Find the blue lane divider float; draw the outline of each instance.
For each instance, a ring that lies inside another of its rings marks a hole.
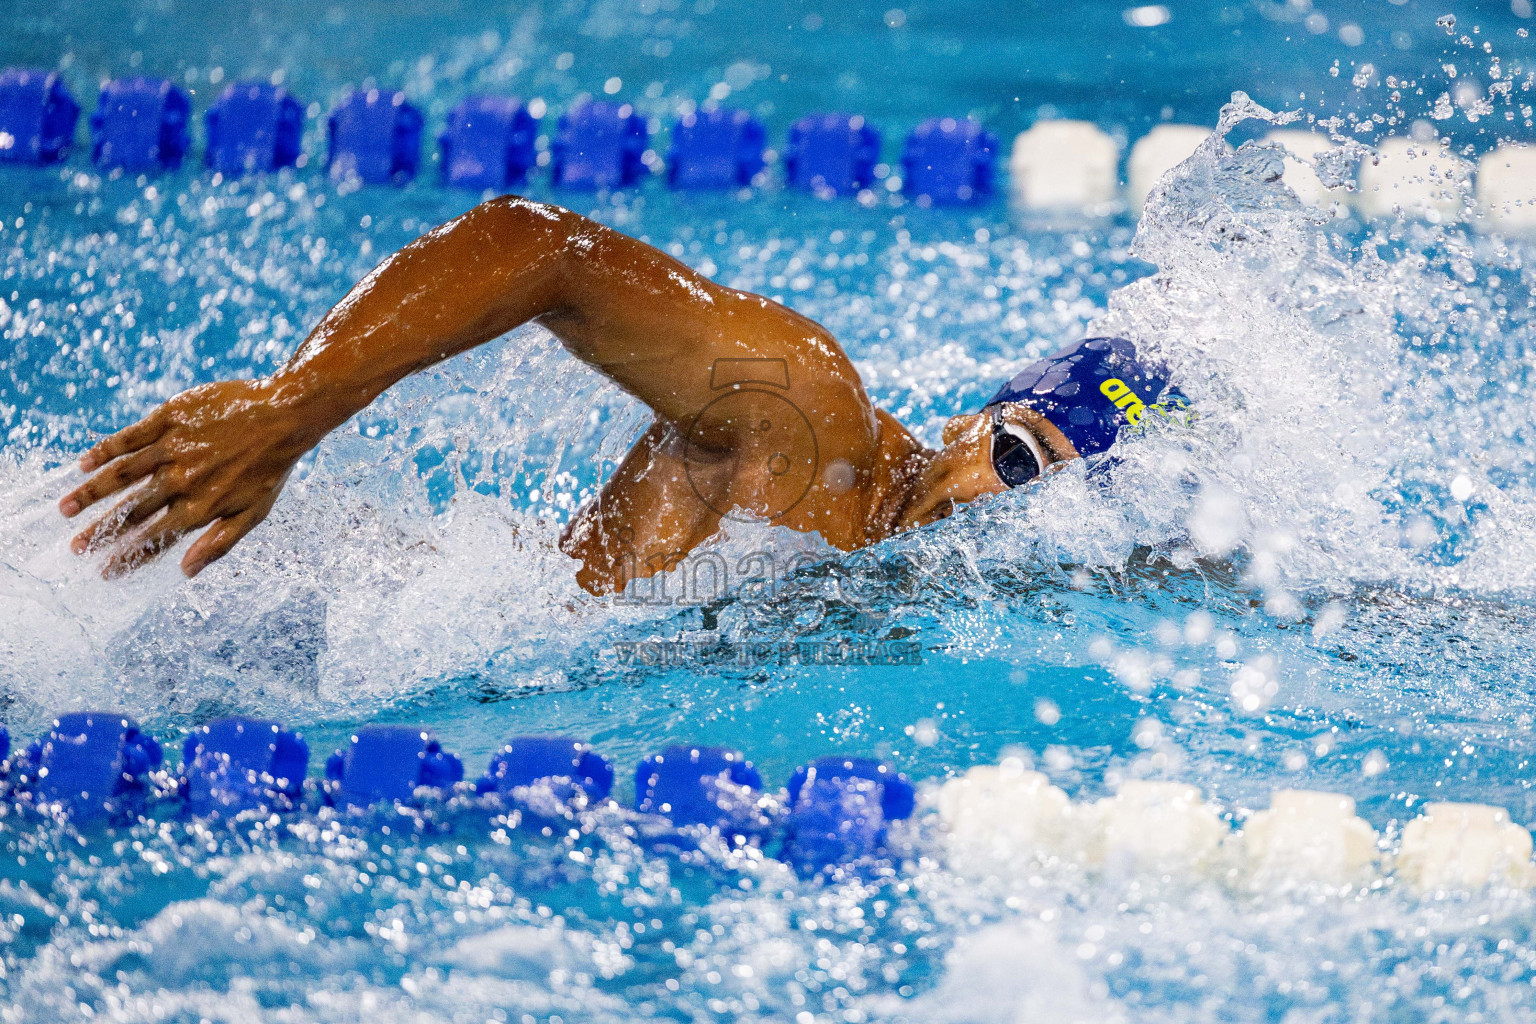
[[[997,138],[973,119],[934,118],[923,122],[910,133],[906,141],[902,160],[904,172],[903,190],[917,201],[940,205],[972,203],[990,197],[992,190],[993,169],[997,147]]]
[[[522,184],[537,161],[538,120],[515,98],[471,95],[452,108],[440,140],[444,184],[477,189],[506,189]],[[92,120],[95,158],[102,166],[138,170],[177,166],[186,150],[189,104],[184,93],[164,79],[138,78],[108,82]],[[349,92],[328,117],[328,170],[335,180],[404,184],[417,174],[422,115],[400,92]],[[259,81],[229,85],[206,113],[206,166],[229,175],[272,170],[301,163],[302,106],[282,88]],[[597,101],[577,105],[560,117],[552,146],[552,177],[556,185],[595,189],[631,186],[647,175],[649,134],[645,118],[628,105]],[[673,123],[667,180],[677,190],[750,186],[763,168],[766,136],[763,124],[743,110],[715,109],[688,113]],[[972,203],[990,195],[997,139],[972,119],[933,118],[907,137],[905,190],[922,203]],[[872,186],[881,144],[880,133],[859,115],[823,114],[802,118],[790,128],[785,161],[788,184],[829,196],[851,194]],[[76,108],[55,75],[23,70],[0,75],[0,147],[0,159],[57,160],[67,147]]]
[[[492,758],[485,774],[476,784],[476,793],[509,795],[514,789],[542,784],[547,785],[559,795],[564,791],[573,796],[578,789],[587,801],[607,799],[615,776],[611,764],[584,742],[560,736],[519,736],[509,739]]]
[[[92,159],[101,168],[140,172],[178,168],[189,145],[188,125],[191,107],[187,94],[166,79],[137,77],[108,81],[100,91],[97,108],[90,119],[93,140]]]
[[[751,837],[760,833],[764,824],[756,803],[763,783],[760,774],[740,752],[722,747],[670,746],[640,762],[635,773],[635,809],[641,813],[662,815],[678,826],[703,826],[716,829],[729,838]]]
[[[233,716],[211,722],[194,730],[184,741],[181,786],[188,813],[197,817],[231,816],[253,810],[284,812],[293,808],[300,800],[309,762],[309,749],[303,739],[274,721]]]
[[[790,185],[825,195],[848,195],[869,187],[873,182],[874,169],[879,160],[881,134],[861,116],[829,113],[804,117],[790,127],[785,154],[786,177]]]
[[[643,157],[650,137],[645,118],[636,113],[631,105],[599,101],[582,104],[567,111],[559,118],[552,146],[552,172],[554,184],[567,187],[593,189],[626,187],[635,183],[648,173]]]
[[[113,712],[77,712],[59,716],[50,731],[28,747],[14,773],[13,788],[37,809],[53,808],[80,824],[104,817],[133,816],[142,805],[148,789],[144,776],[163,761],[162,750],[153,737],[141,731],[134,720]]]
[[[60,161],[66,157],[73,141],[80,108],[56,73],[31,69],[9,69],[0,73],[0,162],[44,164]]]
[[[205,165],[216,172],[231,176],[272,171],[297,164],[300,157],[304,114],[302,104],[281,87],[262,82],[239,82],[229,85],[205,114],[206,141]]]
[[[61,812],[80,824],[106,815],[122,819],[142,812],[151,790],[149,773],[163,761],[159,744],[131,719],[118,713],[84,712],[62,715],[51,730],[11,765],[10,795],[40,810]],[[835,867],[866,862],[885,854],[888,823],[911,817],[916,797],[911,783],[888,764],[871,758],[830,756],[801,767],[790,778],[780,857],[808,877]],[[156,776],[191,818],[230,818],[245,812],[283,813],[301,809],[310,753],[304,739],[273,720],[231,716],[195,728],[182,743],[183,762],[173,787],[165,776]],[[772,823],[762,799],[762,776],[741,753],[728,747],[669,746],[642,761],[635,771],[635,810],[667,820],[672,828],[711,828],[732,844],[764,841]],[[416,726],[363,726],[325,763],[324,801],[344,809],[413,802],[423,787],[468,794],[461,760],[443,749],[430,731]],[[572,804],[607,800],[614,782],[613,766],[587,743],[567,736],[513,736],[496,752],[472,792],[521,800],[539,794],[525,810],[537,820],[563,816]],[[0,764],[8,754],[8,733],[0,726]]]
[[[445,129],[439,136],[442,181],[447,185],[481,190],[488,189],[504,190],[524,183],[537,158],[536,141],[540,121],[517,99],[483,95],[466,97],[449,112]]]
[[[330,113],[328,121],[328,173],[332,179],[341,181],[355,178],[366,184],[405,184],[416,175],[420,158],[420,143],[423,121],[418,109],[407,101],[403,93],[372,89],[348,94]]]
[[[676,189],[716,189],[748,186],[763,168],[766,133],[762,123],[745,111],[732,109],[713,109],[689,113],[676,120],[672,128],[667,170],[669,184]]]
[[[445,751],[430,730],[413,726],[368,725],[361,728],[352,736],[346,748],[331,755],[326,762],[326,777],[332,783],[327,792],[328,800],[336,806],[361,807],[377,803],[410,802],[420,787],[446,789],[463,780],[464,770],[459,758]]]
[[[823,757],[796,770],[788,784],[789,815],[783,846],[783,857],[805,875],[880,855],[885,849],[888,823],[910,818],[915,808],[915,791],[910,781],[889,765],[871,758]]]

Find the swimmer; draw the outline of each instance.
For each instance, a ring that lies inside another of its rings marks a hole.
[[[651,407],[655,417],[596,496],[568,523],[560,547],[578,562],[577,582],[598,595],[669,568],[716,534],[726,518],[753,518],[820,535],[837,549],[853,550],[944,518],[962,504],[1027,484],[1069,460],[1101,453],[1158,401],[1166,380],[1123,339],[1090,339],[1024,369],[980,411],[950,418],[939,450],[928,449],[891,415],[873,405],[847,355],[824,327],[768,298],[720,286],[652,247],[559,207],[508,196],[485,202],[386,258],[327,314],[280,371],[268,378],[210,383],[180,393],[144,419],[95,444],[78,462],[91,477],[60,500],[66,518],[126,491],[113,508],[72,539],[74,552],[106,551],[104,575],[126,573],[200,528],[180,564],[188,577],[220,558],[268,515],[297,461],[324,437],[405,376],[496,338],[532,320],[550,331],[569,352]]]

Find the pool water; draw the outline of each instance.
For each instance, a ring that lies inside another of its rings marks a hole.
[[[1296,203],[1259,138],[1280,110],[1326,119],[1361,146],[1424,123],[1477,152],[1532,136],[1530,4],[1170,4],[1166,25],[1137,28],[1117,5],[912,4],[887,10],[708,0],[536,4],[46,3],[21,0],[5,9],[0,64],[60,67],[80,98],[109,74],[170,74],[196,93],[197,110],[229,79],[282,72],[293,93],[326,109],[348,85],[402,86],[435,126],[472,89],[543,98],[553,111],[607,87],[659,119],[711,96],[758,111],[776,141],[799,114],[834,106],[865,113],[895,141],[924,116],[972,113],[1007,140],[1040,116],[1089,117],[1130,142],[1164,119],[1223,126],[1232,155],[1216,139],[1167,181],[1142,218],[1038,217],[997,199],[976,209],[920,210],[890,190],[835,203],[770,187],[744,195],[673,195],[660,182],[605,196],[528,188],[668,250],[718,281],[772,295],[830,327],[878,401],[935,443],[946,416],[975,408],[1023,362],[1093,332],[1129,334],[1166,359],[1201,415],[1188,429],[1150,428],[1092,474],[1080,467],[854,557],[754,524],[735,524],[716,549],[727,563],[799,567],[747,592],[700,593],[678,578],[615,601],[586,596],[554,539],[646,420],[643,409],[526,329],[401,384],[307,459],[267,523],[226,560],[187,583],[171,559],[111,584],[69,553],[55,506],[79,450],[190,384],[277,368],[316,320],[383,256],[480,199],[440,188],[430,167],[407,188],[337,189],[317,166],[231,183],[188,168],[151,179],[98,174],[85,162],[0,174],[0,720],[23,742],[63,709],[120,707],[165,741],[227,713],[275,717],[306,735],[317,765],[362,722],[429,723],[476,775],[507,735],[554,731],[588,738],[620,771],[669,742],[725,743],[745,751],[773,786],[822,753],[875,754],[923,783],[1016,756],[1084,802],[1138,777],[1194,783],[1237,824],[1287,786],[1348,793],[1387,842],[1431,799],[1492,803],[1534,822],[1536,504],[1532,480],[1533,249],[1455,226],[1335,219]],[[1403,888],[1237,892],[1213,881],[1031,863],[979,878],[954,869],[930,812],[896,837],[901,860],[888,875],[810,882],[752,851],[681,856],[651,849],[617,808],[603,808],[563,835],[535,835],[446,808],[420,829],[298,816],[280,830],[164,820],[89,832],[0,817],[0,1021],[635,1021],[1525,1021],[1536,1008],[1536,904],[1520,890],[1418,895]],[[848,643],[913,644],[906,664],[836,664]],[[755,655],[758,644],[829,652],[824,660]],[[309,120],[307,152],[323,152],[321,119]]]

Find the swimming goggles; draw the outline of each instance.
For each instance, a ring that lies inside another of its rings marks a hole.
[[[993,406],[991,460],[997,476],[1010,488],[1021,486],[1040,476],[1046,463],[1045,455],[1037,438],[1026,427],[1006,422],[1003,415],[1003,405]]]

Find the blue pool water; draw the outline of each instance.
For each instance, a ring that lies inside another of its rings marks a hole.
[[[84,159],[0,176],[0,721],[25,739],[65,708],[122,708],[166,741],[226,713],[272,716],[303,732],[319,762],[362,722],[430,723],[476,774],[507,735],[558,731],[588,738],[621,769],[669,742],[725,743],[747,751],[772,785],[828,751],[877,755],[926,782],[1017,755],[1083,801],[1136,777],[1192,782],[1238,823],[1282,786],[1345,792],[1389,842],[1426,800],[1475,800],[1536,822],[1532,648],[1536,586],[1531,247],[1448,226],[1327,220],[1275,184],[1272,151],[1212,147],[1178,174],[1141,222],[1015,214],[1002,197],[976,210],[921,210],[882,190],[870,202],[828,202],[770,187],[748,196],[674,195],[658,183],[606,196],[528,189],[655,243],[721,282],[774,295],[835,331],[878,401],[935,442],[945,416],[975,407],[1022,362],[1095,329],[1133,335],[1166,357],[1203,415],[1191,431],[1140,436],[1101,478],[1074,471],[850,559],[760,526],[736,526],[719,547],[731,565],[762,551],[806,567],[762,593],[615,602],[585,596],[554,542],[560,525],[644,422],[642,410],[529,329],[408,381],[322,444],[264,525],[236,553],[189,584],[170,560],[112,584],[70,554],[55,507],[80,449],[192,383],[273,370],[323,312],[383,256],[481,198],[439,189],[431,168],[405,189],[338,190],[315,165],[259,179],[217,183],[194,167],[146,179],[97,174]],[[635,1021],[1523,1021],[1536,1009],[1536,907],[1527,893],[1233,893],[1223,886],[1048,866],[977,879],[950,870],[931,813],[900,836],[907,858],[890,878],[822,884],[752,856],[687,859],[649,851],[612,809],[553,839],[446,818],[446,837],[300,817],[282,834],[165,820],[94,833],[0,817],[0,1021]],[[712,95],[757,111],[776,143],[797,115],[831,106],[866,113],[894,141],[925,116],[971,113],[1007,140],[1041,116],[1088,117],[1130,142],[1163,119],[1213,125],[1236,89],[1268,108],[1328,117],[1363,146],[1424,121],[1475,153],[1532,135],[1528,3],[1170,3],[1166,25],[1134,28],[1119,5],[908,4],[855,9],[731,0],[574,0],[536,5],[105,2],[12,2],[1,11],[0,64],[58,67],[82,99],[111,74],[164,73],[186,85],[199,112],[225,80],[278,73],[318,114],[352,85],[402,86],[435,126],[472,89],[543,98],[553,112],[607,85],[658,119]],[[921,664],[858,666],[732,660],[750,644],[915,641]],[[648,664],[654,641],[704,646],[694,664]],[[1470,82],[1477,93],[1436,119],[1436,98]],[[1269,127],[1250,118],[1227,136],[1237,146]],[[876,582],[851,596],[834,581],[856,571]],[[306,151],[323,152],[321,119],[309,119]]]

